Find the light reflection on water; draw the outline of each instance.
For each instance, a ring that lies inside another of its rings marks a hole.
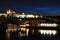
[[[19,30],[19,34],[17,35],[22,36],[26,36],[30,35],[29,32],[33,33],[31,34],[33,35],[34,34],[36,30],[32,29],[31,32],[30,29],[24,28],[19,28],[18,32]],[[57,33],[57,31],[55,30],[37,30],[37,34],[38,33],[41,35],[51,35],[49,36],[53,35],[56,35]],[[9,29],[5,31],[7,31],[7,33],[11,31],[14,32],[18,31],[16,30],[18,29],[15,29],[11,30],[13,29]]]
[[[57,31],[55,30],[38,30],[39,35],[38,33],[39,36],[31,36],[29,37],[28,35],[31,35],[29,34],[30,30],[28,29],[26,29],[26,35],[22,34],[24,35],[22,36],[28,36],[27,38],[29,39],[27,40],[31,39],[32,40],[60,40],[60,39],[57,35],[56,37]],[[34,35],[34,31],[35,31],[33,28],[32,32]],[[23,39],[22,37],[21,39]],[[20,33],[20,35],[21,35],[21,34]],[[36,35],[36,34],[35,33],[35,35]]]
[[[57,35],[56,37],[57,31],[55,30],[45,30],[40,29],[38,30],[37,31],[38,35],[37,39],[38,37],[40,39],[41,37],[41,40],[47,39],[45,40],[51,39],[49,40],[56,38],[58,39]],[[36,36],[37,34],[35,32],[37,30],[32,29],[30,32],[30,29],[26,28],[17,28],[19,29],[18,32],[19,30],[18,36],[19,38],[22,37],[29,37],[30,34],[28,33],[31,32],[33,36],[34,33],[35,33]],[[9,29],[8,31],[7,29],[7,33],[9,31],[15,32],[18,30],[16,29],[11,30],[13,29]],[[10,33],[11,36],[10,32],[9,32],[7,37],[10,38],[8,37]],[[12,36],[14,36],[13,34]],[[17,35],[16,34],[16,36],[17,36]],[[33,38],[34,38],[35,37],[33,37]],[[23,39],[24,38],[22,38],[22,39]]]
[[[38,32],[39,32],[43,35],[47,35],[45,34],[50,35],[56,35],[57,31],[55,30],[38,30]]]
[[[57,33],[57,31],[55,30],[38,30],[37,32],[41,34],[42,35],[51,35],[49,36],[53,35],[56,35]],[[21,37],[22,35],[25,36],[31,35],[28,33],[31,32],[32,32],[32,36],[34,34],[35,30],[34,29],[31,31],[29,30],[31,29],[21,28],[21,30],[19,34]],[[24,33],[22,33],[23,30]],[[24,34],[25,34],[26,35],[24,35]]]
[[[29,34],[29,29],[23,28],[21,28],[21,31],[19,33],[20,36],[28,36],[29,35],[28,32]]]

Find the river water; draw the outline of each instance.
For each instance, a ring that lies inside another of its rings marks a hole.
[[[58,30],[43,30],[39,29],[41,30],[36,30],[32,29],[20,28],[22,29],[18,32],[11,32],[10,35],[11,33],[10,40],[60,40],[60,34],[57,32],[60,30],[56,31]]]

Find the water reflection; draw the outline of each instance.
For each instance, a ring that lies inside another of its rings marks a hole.
[[[38,34],[40,33],[41,35],[50,35],[51,36],[51,35],[56,35],[57,34],[57,31],[56,30],[37,30]],[[22,34],[23,36],[27,36],[30,35],[29,32],[31,32],[32,35],[35,34],[35,32],[36,30],[35,30],[34,29],[30,31],[30,29],[27,29],[27,28],[21,28],[21,31],[19,32],[20,33],[19,35],[21,36]],[[24,31],[22,32],[22,31]],[[23,32],[25,32],[23,33]]]
[[[29,29],[24,28],[20,28],[19,36],[28,36],[29,32]]]
[[[19,30],[18,29],[18,34],[20,37],[23,36],[27,36],[36,34],[36,30],[38,34],[43,35],[56,35],[57,33],[57,31],[55,30],[39,30],[41,29],[37,30],[25,28],[18,28]],[[7,29],[6,31],[7,33],[10,32],[17,32],[17,29]]]
[[[52,36],[52,35],[55,36],[57,34],[57,31],[55,30],[32,29],[32,28],[20,27],[20,28],[12,28],[12,29],[11,28],[6,29],[6,35],[8,40],[10,39],[10,36],[12,39],[13,37],[15,38],[16,37],[18,36],[20,39],[21,37],[31,37],[33,35],[33,36],[36,36],[36,37],[39,36],[40,39],[40,35],[43,38],[43,37],[46,37],[46,34],[47,36]],[[36,36],[36,35],[38,35]],[[12,36],[14,36],[12,37]]]
[[[26,29],[26,36],[30,35],[29,34],[29,29]]]
[[[39,30],[37,31],[44,35],[47,35],[45,34],[50,35],[56,35],[57,33],[57,31],[55,30]]]

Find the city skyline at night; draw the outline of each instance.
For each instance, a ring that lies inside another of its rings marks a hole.
[[[60,40],[60,1],[58,0],[0,0],[0,40]]]
[[[18,13],[22,12],[29,13],[39,14],[46,15],[56,15],[54,16],[58,15],[59,17],[60,13],[60,8],[59,4],[60,4],[58,0],[57,1],[55,0],[48,0],[50,1],[46,0],[7,0],[9,1],[5,0],[1,0],[3,1],[0,1],[0,12],[4,12],[8,9],[10,8],[11,9],[17,12]]]

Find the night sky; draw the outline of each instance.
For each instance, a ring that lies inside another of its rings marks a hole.
[[[0,12],[4,12],[10,8],[11,9],[17,12],[18,13],[22,12],[29,13],[37,14],[46,15],[52,15],[56,16],[56,15],[60,16],[60,1],[56,0],[0,0]]]

